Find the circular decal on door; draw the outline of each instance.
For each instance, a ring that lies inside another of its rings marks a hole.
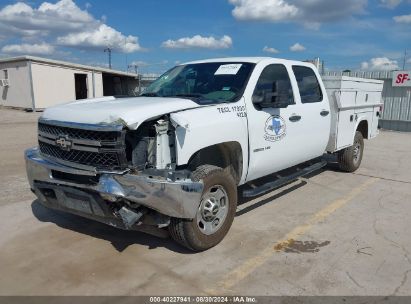
[[[280,140],[286,136],[286,126],[285,121],[281,116],[277,115],[273,115],[268,119],[267,120],[265,124],[265,130],[264,139],[268,141],[272,141],[272,142]]]

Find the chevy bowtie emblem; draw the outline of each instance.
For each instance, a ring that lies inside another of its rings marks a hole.
[[[57,146],[61,149],[66,151],[70,151],[72,146],[73,141],[69,139],[67,135],[62,135],[57,138],[55,142]]]

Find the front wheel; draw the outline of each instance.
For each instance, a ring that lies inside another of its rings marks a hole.
[[[354,142],[352,146],[342,150],[338,152],[338,161],[340,169],[347,172],[353,172],[357,170],[360,166],[362,160],[364,147],[364,142],[363,137],[361,132],[357,131],[354,138]]]
[[[191,220],[172,218],[169,228],[170,234],[174,240],[193,251],[204,251],[218,244],[225,237],[231,226],[235,215],[237,204],[237,189],[236,184],[232,176],[221,168],[210,165],[204,165],[198,167],[192,174],[192,181],[198,181],[202,180],[204,184],[204,188],[198,210],[195,218]]]

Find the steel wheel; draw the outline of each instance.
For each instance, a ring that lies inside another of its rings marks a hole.
[[[228,210],[228,206],[229,202],[227,193],[223,186],[219,185],[213,186],[204,194],[197,213],[196,219],[199,230],[205,235],[209,235],[213,234],[220,229],[224,222],[227,216]]]
[[[338,160],[340,169],[347,172],[352,172],[356,171],[359,167],[361,163],[363,155],[364,143],[363,137],[360,131],[356,131],[354,138],[353,145],[338,152],[337,157],[338,155]]]
[[[201,199],[198,203],[197,213],[193,219],[186,219],[172,218],[169,228],[170,234],[175,240],[184,246],[194,251],[202,251],[210,248],[221,242],[231,227],[235,215],[237,203],[237,189],[235,180],[229,172],[212,165],[203,165],[196,168],[191,177],[193,181],[202,181],[204,185],[203,193]]]
[[[353,146],[353,161],[356,165],[361,158],[361,154],[362,152],[361,143],[359,141],[356,141]]]

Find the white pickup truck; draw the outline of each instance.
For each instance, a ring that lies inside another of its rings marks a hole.
[[[267,183],[253,188],[242,187],[244,197],[258,196],[326,165],[321,156],[325,153],[337,153],[341,170],[351,172],[359,167],[363,156],[364,140],[377,136],[378,120],[382,110],[381,95],[383,85],[382,81],[344,77],[327,77],[322,79],[314,66],[308,63],[270,58],[226,58],[191,62],[174,67],[149,86],[141,96],[130,98],[106,97],[70,103],[46,109],[38,122],[38,147],[26,151],[25,156],[30,187],[43,205],[93,219],[123,229],[148,231],[150,227],[171,235],[176,241],[194,251],[205,250],[219,243],[228,232],[236,213],[238,186],[300,164],[307,164],[290,175],[277,176]]]

